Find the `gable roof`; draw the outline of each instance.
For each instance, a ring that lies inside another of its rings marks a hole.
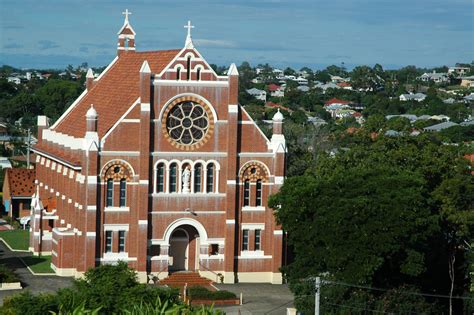
[[[335,98],[333,98],[325,102],[325,105],[339,104],[343,104],[343,105],[351,103],[348,101]]]
[[[16,197],[31,197],[35,192],[35,187],[34,183],[35,177],[35,169],[17,168],[6,169],[6,176],[8,180],[8,184],[10,188],[10,192],[11,196]]]
[[[98,132],[99,138],[103,137],[106,133],[137,99],[140,95],[139,84],[140,69],[144,61],[147,60],[153,73],[159,73],[167,66],[180,50],[164,50],[162,51],[138,52],[125,53],[121,54],[117,60],[103,75],[99,80],[95,81],[93,86],[65,116],[52,127],[55,131],[75,137],[81,138],[85,136],[86,124],[85,116],[92,103],[98,114]]]

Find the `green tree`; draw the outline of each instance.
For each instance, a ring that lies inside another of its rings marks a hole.
[[[44,106],[44,114],[49,117],[54,121],[64,112],[80,94],[82,92],[83,88],[78,82],[62,80],[49,80],[46,84],[37,91],[38,102]]]
[[[470,237],[474,222],[473,200],[474,196],[473,177],[458,147],[444,146],[427,136],[393,138],[379,137],[373,142],[367,141],[352,145],[348,151],[342,151],[334,157],[321,155],[316,166],[309,169],[303,175],[287,179],[279,193],[271,197],[269,204],[276,210],[276,218],[289,236],[289,244],[294,247],[295,261],[286,269],[291,288],[295,294],[295,304],[304,308],[311,304],[308,292],[300,281],[308,276],[323,275],[327,278],[352,284],[386,288],[396,290],[406,284],[419,291],[443,294],[461,295],[468,288],[464,280],[467,275],[465,241]],[[352,289],[336,287],[339,293],[333,295],[330,302],[334,304],[346,304],[356,292]],[[371,293],[374,295],[361,297],[367,303],[374,305],[389,297]],[[454,253],[456,259],[453,264],[455,275],[451,281],[447,265]],[[415,313],[426,312],[415,300],[408,309]],[[445,299],[440,299],[438,305],[446,310]],[[396,308],[384,308],[385,312],[395,312]],[[454,306],[458,313],[463,305],[458,304]],[[393,294],[391,299],[400,299]],[[407,300],[404,307],[411,303]]]

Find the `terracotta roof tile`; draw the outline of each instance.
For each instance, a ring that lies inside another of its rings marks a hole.
[[[72,136],[82,138],[85,134],[86,124],[85,115],[91,104],[94,104],[94,107],[98,114],[98,129],[99,137],[102,137],[129,108],[136,100],[139,96],[139,70],[144,60],[147,60],[151,69],[152,73],[159,73],[170,63],[180,50],[165,50],[163,51],[139,52],[128,52],[122,53],[118,59],[107,72],[91,89],[84,97],[55,128],[55,131]]]
[[[17,168],[6,169],[6,174],[10,188],[11,195],[15,197],[30,197],[34,194],[35,190],[34,180],[35,180],[35,169]]]
[[[66,153],[67,151],[62,150],[58,148],[53,148],[49,147],[43,143],[40,143],[36,145],[35,144],[34,149],[52,156],[60,160],[68,163],[74,166],[80,166],[81,164],[79,157],[75,155]]]
[[[348,101],[335,98],[333,98],[325,102],[325,105],[338,104],[349,104],[350,102]]]

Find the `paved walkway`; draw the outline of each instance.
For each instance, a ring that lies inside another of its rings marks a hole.
[[[238,296],[243,292],[243,305],[235,306],[215,307],[225,311],[227,315],[237,314],[258,314],[285,315],[287,307],[293,307],[293,296],[287,285],[257,284],[240,283],[238,284],[220,284],[215,286],[220,289],[233,292]]]
[[[33,255],[27,252],[13,252],[8,249],[3,242],[0,241],[0,264],[4,264],[13,269],[20,279],[24,289],[29,289],[32,293],[47,292],[54,292],[61,288],[72,286],[72,278],[67,277],[49,276],[33,276],[18,257],[24,257]],[[21,292],[23,290],[8,290],[6,291],[0,291],[0,303],[3,303],[4,298]]]
[[[6,222],[6,220],[2,219],[0,219],[0,231],[9,230],[11,230],[12,229],[11,225]]]

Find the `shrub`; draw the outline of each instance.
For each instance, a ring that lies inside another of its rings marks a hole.
[[[47,294],[33,295],[30,291],[26,291],[19,294],[15,295],[11,297],[5,298],[3,306],[0,309],[0,314],[10,314],[14,315],[18,314],[39,315],[47,314],[51,311],[55,312],[58,311],[58,300],[56,296],[52,294]]]
[[[193,286],[188,289],[188,294],[192,301],[192,299],[213,300],[220,300],[233,299],[237,298],[235,294],[231,292],[223,290],[221,291],[211,291],[204,287],[200,286]]]
[[[13,271],[4,265],[2,264],[0,264],[0,283],[6,283],[19,282],[19,279]]]

